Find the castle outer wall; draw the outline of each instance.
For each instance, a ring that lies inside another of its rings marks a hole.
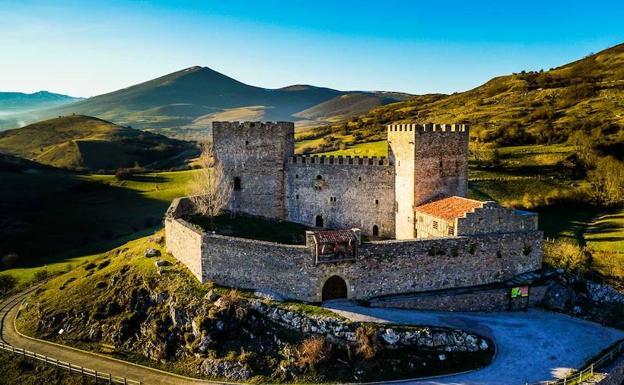
[[[179,218],[168,216],[165,221],[167,241],[167,250],[187,266],[202,282],[213,281],[220,285],[249,289],[266,289],[275,291],[289,298],[312,302],[321,301],[321,292],[326,279],[335,275],[342,277],[347,283],[348,297],[352,299],[366,299],[377,296],[479,285],[504,281],[519,274],[541,268],[541,252],[542,232],[535,231],[415,240],[392,240],[364,243],[359,248],[359,254],[356,261],[315,265],[311,251],[306,246],[288,245],[210,234],[201,231]],[[179,205],[181,200],[175,200],[171,207]]]

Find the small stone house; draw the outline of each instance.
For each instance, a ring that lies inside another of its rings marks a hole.
[[[452,196],[418,206],[414,209],[416,218],[415,229],[416,238],[446,237],[451,236],[474,235],[480,234],[531,231],[537,230],[537,214],[524,211],[505,208],[493,201],[480,201],[457,196]]]

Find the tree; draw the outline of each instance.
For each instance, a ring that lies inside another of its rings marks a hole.
[[[214,217],[218,216],[226,207],[230,200],[233,188],[232,184],[225,174],[222,166],[219,161],[215,158],[210,143],[203,143],[202,150],[197,162],[200,167],[195,173],[189,189],[192,201],[197,213],[208,217],[210,221],[210,230],[214,230]]]
[[[595,196],[603,205],[617,205],[624,202],[624,164],[613,157],[605,157],[597,160],[595,164],[595,169],[591,170],[588,175],[588,179],[594,191]]]
[[[0,275],[0,295],[3,295],[13,289],[17,285],[17,281],[13,276],[5,274],[6,275]]]

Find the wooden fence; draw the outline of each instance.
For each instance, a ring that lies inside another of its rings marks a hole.
[[[105,384],[142,385],[140,381],[133,380],[122,377],[114,376],[109,373],[101,372],[66,362],[19,348],[0,342],[0,349],[21,357],[33,359],[61,369],[67,370],[71,373],[80,374],[80,375],[94,378],[96,381],[100,381]]]

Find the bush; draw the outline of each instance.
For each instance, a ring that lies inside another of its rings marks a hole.
[[[44,280],[48,278],[49,276],[49,274],[47,270],[46,269],[42,269],[37,271],[34,276],[34,282],[39,282]]]
[[[17,282],[16,278],[10,275],[4,274],[6,275],[0,275],[0,294],[4,295],[5,294],[13,289],[17,286]]]
[[[585,272],[589,269],[592,259],[591,253],[585,248],[573,242],[559,239],[554,242],[546,242],[544,245],[544,262],[554,267],[561,268],[574,272]]]
[[[356,331],[356,335],[357,345],[356,352],[364,358],[365,360],[369,360],[375,357],[379,350],[381,346],[377,336],[373,329],[363,327],[359,327]]]
[[[329,358],[331,350],[331,346],[322,336],[316,336],[314,337],[310,337],[301,342],[297,347],[297,366],[303,369],[306,368],[313,370],[316,366]]]

